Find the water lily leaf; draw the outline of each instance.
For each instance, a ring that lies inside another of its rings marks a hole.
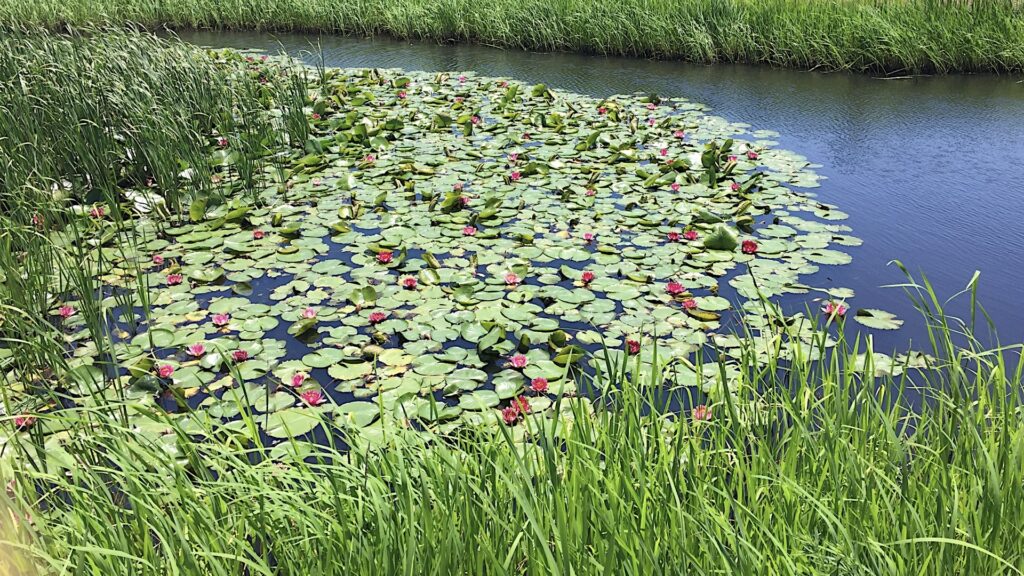
[[[491,390],[477,390],[461,396],[459,406],[466,410],[485,410],[498,405],[500,401],[498,394]]]
[[[265,419],[264,430],[267,435],[274,438],[283,439],[301,437],[323,423],[320,413],[316,411],[304,408],[290,408],[269,414]]]
[[[706,248],[713,250],[732,251],[736,249],[739,244],[736,235],[727,227],[723,225],[718,225],[709,233],[705,236],[703,244]]]
[[[854,320],[867,327],[882,330],[894,330],[899,328],[903,324],[903,320],[898,319],[894,314],[878,309],[858,309],[854,316]]]

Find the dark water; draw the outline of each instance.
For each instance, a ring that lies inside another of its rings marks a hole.
[[[321,52],[327,67],[388,67],[430,71],[474,71],[486,75],[508,77],[599,97],[643,91],[671,97],[679,96],[711,106],[715,115],[780,133],[779,145],[823,166],[816,171],[828,178],[814,193],[851,215],[845,222],[865,244],[849,250],[855,260],[849,266],[823,267],[825,278],[810,278],[809,283],[845,286],[855,290],[854,307],[884,308],[908,321],[898,333],[876,334],[877,349],[926,345],[923,324],[902,289],[884,287],[907,280],[890,261],[899,259],[915,274],[925,273],[942,299],[961,291],[976,271],[980,271],[979,300],[991,314],[1003,343],[1024,341],[1024,83],[1018,77],[960,76],[883,80],[852,74],[828,74],[731,65],[700,66],[680,63],[560,54],[538,54],[471,46],[444,46],[339,37],[202,32],[181,34],[183,39],[207,46],[284,51],[314,64],[320,57],[302,51]],[[963,296],[948,307],[950,312],[966,315],[967,301]]]

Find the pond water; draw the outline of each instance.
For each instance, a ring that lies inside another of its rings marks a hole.
[[[960,76],[883,80],[852,74],[827,74],[734,65],[699,66],[681,63],[563,54],[537,54],[480,47],[413,44],[388,40],[233,32],[182,32],[179,37],[201,45],[284,52],[313,64],[321,57],[327,66],[398,68],[427,71],[474,71],[482,75],[503,76],[597,97],[643,91],[666,97],[682,97],[709,105],[715,115],[779,133],[778,144],[823,166],[815,171],[828,179],[814,192],[850,215],[846,223],[865,244],[849,248],[853,264],[827,268],[817,283],[850,287],[856,291],[855,306],[885,309],[908,321],[900,331],[875,334],[876,349],[926,345],[925,327],[900,288],[885,287],[906,281],[901,271],[889,261],[900,259],[913,273],[925,272],[942,298],[961,290],[976,271],[980,271],[979,299],[993,317],[1003,343],[1024,341],[1024,287],[1024,185],[1020,182],[1024,157],[1024,84],[1019,79],[991,76]],[[958,315],[967,312],[963,297],[949,309]]]

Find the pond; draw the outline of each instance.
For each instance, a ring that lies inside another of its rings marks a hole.
[[[844,249],[854,258],[850,265],[828,267],[823,278],[809,278],[807,282],[850,287],[856,291],[855,305],[889,310],[907,321],[900,331],[875,333],[876,346],[882,350],[926,345],[924,326],[901,289],[883,287],[906,280],[890,260],[899,259],[914,272],[924,271],[942,298],[961,290],[977,269],[980,273],[979,299],[994,317],[1002,342],[1024,340],[1024,307],[1020,306],[1024,276],[1024,188],[1020,177],[1024,159],[1024,85],[1017,79],[992,76],[957,76],[886,80],[851,74],[828,74],[732,65],[700,66],[681,63],[563,54],[536,54],[474,46],[443,46],[372,39],[250,33],[193,32],[179,34],[183,39],[202,45],[285,52],[314,64],[318,58],[302,52],[321,49],[326,66],[399,68],[428,71],[473,71],[482,75],[501,76],[598,97],[642,91],[707,104],[714,115],[777,133],[778,147],[795,152],[822,166],[814,171],[827,178],[816,191],[822,201],[836,205],[851,216],[845,221],[864,245]],[[962,315],[967,307],[954,305],[949,310]],[[798,299],[788,303],[799,309],[806,301]]]

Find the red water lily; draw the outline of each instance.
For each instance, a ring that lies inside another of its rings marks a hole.
[[[514,407],[510,406],[505,408],[501,412],[503,421],[510,426],[514,424],[518,420],[519,416],[519,412]]]
[[[183,281],[183,276],[180,274],[170,274],[166,276],[166,281],[168,285],[173,286],[181,284]]]
[[[164,264],[165,260],[163,256],[158,254],[152,256],[152,260],[153,264],[157,265],[161,265]]]
[[[376,255],[376,259],[378,263],[385,264],[392,262],[393,258],[393,252],[389,251],[381,251]]]
[[[387,318],[387,313],[376,311],[369,314],[369,322],[374,325],[378,324],[382,322]]]
[[[682,306],[684,309],[691,310],[697,308],[698,304],[697,304],[696,300],[691,298],[686,300],[682,302]]]
[[[63,305],[58,310],[58,314],[62,319],[66,319],[71,317],[76,313],[75,309],[71,306],[67,305]]]
[[[260,229],[255,229],[252,234],[254,239],[257,240],[263,239],[265,237],[265,233],[264,231]]]
[[[640,353],[641,346],[639,341],[632,339],[626,339],[626,345],[628,354],[633,355]]]
[[[323,394],[320,390],[312,389],[314,390],[307,390],[300,394],[301,399],[308,405],[313,406],[322,404],[327,401]]]
[[[301,386],[305,382],[308,377],[305,373],[301,372],[297,372],[291,376],[290,382],[292,387],[297,388]]]
[[[666,284],[666,292],[672,296],[676,296],[685,292],[686,288],[681,284],[677,282],[673,281]]]
[[[13,422],[15,426],[18,430],[25,430],[33,426],[36,421],[36,417],[29,415],[18,415],[14,417]]]
[[[696,230],[688,230],[683,233],[683,238],[689,241],[693,241],[695,240],[700,236]]]
[[[741,188],[740,184],[734,181],[731,185],[731,190],[735,192],[735,191],[739,191]]]
[[[681,236],[679,232],[673,231],[671,231],[667,233],[667,238],[669,242],[676,242],[680,241]]]
[[[228,142],[227,138],[221,137],[218,140],[218,146],[223,147],[221,148],[226,147],[228,146]]]
[[[91,209],[89,213],[91,217],[96,218],[103,218],[105,215],[105,208],[102,206],[96,206]]]
[[[531,408],[528,399],[524,396],[520,395],[519,397],[512,400],[512,406],[521,414],[526,414],[530,412]]]
[[[599,115],[605,115],[607,112],[607,108],[603,106],[602,106],[598,108],[598,111]]]
[[[588,284],[592,282],[595,278],[595,274],[590,271],[583,271],[580,279],[583,284]]]
[[[741,245],[741,251],[745,254],[755,254],[758,250],[758,245],[755,241],[751,240],[744,240]]]
[[[417,279],[411,276],[406,276],[400,280],[402,286],[406,289],[412,290],[416,288],[417,284]]]
[[[537,377],[532,380],[530,386],[531,390],[536,393],[541,394],[545,393],[548,389],[549,385],[548,380],[542,377]]]
[[[519,181],[521,178],[521,172],[519,171],[512,171],[509,177],[511,181]]]
[[[232,359],[236,362],[243,362],[249,359],[249,353],[245,350],[239,349],[232,352]]]
[[[747,158],[751,160],[757,160],[759,156],[757,152],[752,151],[748,151],[746,154]]]
[[[173,374],[175,370],[174,367],[168,364],[164,364],[157,367],[157,374],[160,378],[165,379],[170,378]]]

